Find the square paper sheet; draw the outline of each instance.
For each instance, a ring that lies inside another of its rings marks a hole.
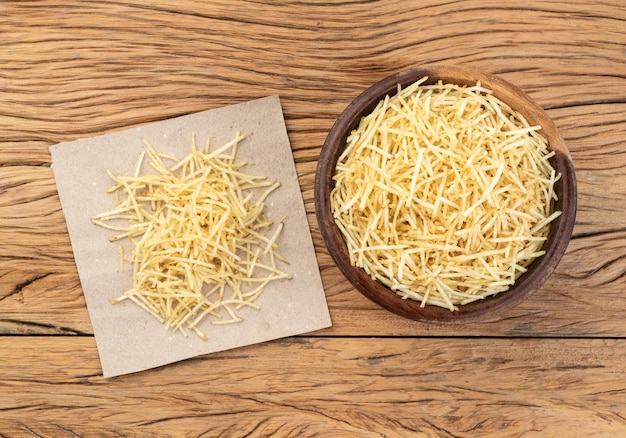
[[[244,103],[202,112],[102,136],[59,144],[51,147],[53,170],[96,340],[105,377],[131,373],[171,363],[195,356],[308,332],[328,327],[331,323],[281,107],[278,95]],[[107,169],[115,175],[132,175],[145,138],[157,151],[183,158],[189,154],[194,132],[199,146],[211,137],[211,151],[231,140],[238,130],[247,136],[238,147],[236,162],[246,161],[251,163],[243,172],[266,177],[283,185],[266,199],[266,216],[275,222],[285,218],[284,228],[278,241],[279,251],[291,263],[280,267],[293,278],[270,283],[256,302],[261,309],[241,308],[242,322],[225,325],[212,325],[208,318],[198,326],[209,338],[204,342],[192,332],[185,338],[180,332],[165,328],[152,316],[130,301],[111,304],[111,299],[118,297],[132,286],[131,268],[120,273],[118,245],[109,241],[112,231],[93,225],[90,219],[95,215],[115,208],[114,196],[105,192],[114,183],[106,174]]]

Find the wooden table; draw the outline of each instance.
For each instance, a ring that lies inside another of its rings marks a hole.
[[[0,4],[0,436],[90,437],[95,436],[295,436],[388,437],[411,436],[626,436],[626,59],[626,6],[622,0],[553,2],[470,1],[466,2],[388,0],[378,2],[178,0],[113,1],[9,0]],[[153,370],[104,380],[50,164],[48,146],[274,94],[280,95],[333,322],[331,329],[201,357]],[[314,214],[313,184],[317,158],[330,126],[348,103],[369,85],[391,73],[426,63],[445,63],[481,68],[517,84],[549,112],[570,148],[578,179],[579,207],[574,235],[565,257],[547,284],[518,306],[480,322],[441,326],[408,321],[382,310],[355,291],[335,267],[320,238]]]

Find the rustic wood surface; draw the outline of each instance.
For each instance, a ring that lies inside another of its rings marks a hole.
[[[234,1],[150,0],[116,1],[4,0],[0,10],[0,436],[86,437],[91,436],[512,436],[626,436],[626,91],[626,6],[622,0],[553,2],[457,1]],[[102,379],[96,347],[50,166],[48,146],[273,94],[280,95],[334,327],[307,335],[197,358],[158,369],[112,379]],[[437,326],[405,320],[382,310],[355,291],[336,269],[321,240],[314,215],[313,188],[317,155],[328,131],[343,108],[367,86],[389,74],[424,63],[447,63],[485,69],[519,86],[549,112],[567,142],[576,169],[579,193],[577,222],[568,251],[549,282],[520,305],[484,320],[458,325]]]

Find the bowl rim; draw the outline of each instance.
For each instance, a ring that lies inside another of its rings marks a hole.
[[[480,317],[497,310],[507,308],[520,301],[542,286],[555,269],[565,252],[573,231],[577,205],[577,193],[575,173],[570,154],[556,126],[544,110],[523,91],[511,83],[497,76],[473,68],[436,64],[426,64],[390,75],[369,86],[345,108],[331,128],[323,145],[317,164],[314,189],[316,217],[322,238],[335,264],[355,289],[372,301],[384,308],[403,317],[424,322],[460,322]],[[330,192],[333,187],[332,179],[339,154],[344,149],[346,137],[358,124],[363,116],[368,115],[386,94],[395,95],[398,85],[403,88],[426,76],[426,85],[439,81],[463,85],[474,85],[478,82],[493,91],[494,95],[524,116],[531,125],[541,125],[541,133],[547,138],[549,148],[556,153],[551,159],[553,166],[562,174],[554,189],[561,195],[553,207],[564,212],[552,224],[544,255],[533,262],[528,269],[509,290],[459,307],[453,312],[446,308],[430,305],[422,306],[419,302],[402,298],[383,285],[375,281],[362,269],[351,265],[344,240],[334,221],[330,208]]]

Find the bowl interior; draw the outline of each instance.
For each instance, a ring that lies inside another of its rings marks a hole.
[[[337,120],[328,135],[319,158],[316,175],[315,190],[316,214],[324,242],[338,267],[355,288],[368,298],[390,311],[408,318],[430,322],[452,322],[480,316],[515,303],[543,284],[553,271],[564,253],[572,233],[576,209],[576,187],[574,171],[569,153],[560,134],[547,114],[524,93],[513,85],[495,76],[471,69],[433,65],[413,69],[395,74],[376,83],[366,90],[347,107]],[[541,125],[541,134],[548,140],[549,148],[556,151],[550,162],[562,178],[554,185],[558,200],[553,207],[563,214],[553,222],[545,246],[546,254],[535,260],[510,289],[482,300],[459,306],[459,310],[452,312],[447,309],[431,305],[421,306],[418,302],[403,299],[381,284],[371,279],[362,269],[351,265],[347,249],[342,236],[332,217],[330,202],[330,193],[334,187],[333,177],[338,157],[345,148],[346,140],[351,131],[356,128],[362,117],[370,113],[385,95],[395,95],[398,84],[403,88],[426,76],[426,84],[431,84],[440,80],[446,83],[473,86],[479,81],[485,87],[491,89],[496,97],[525,116],[531,125]]]

